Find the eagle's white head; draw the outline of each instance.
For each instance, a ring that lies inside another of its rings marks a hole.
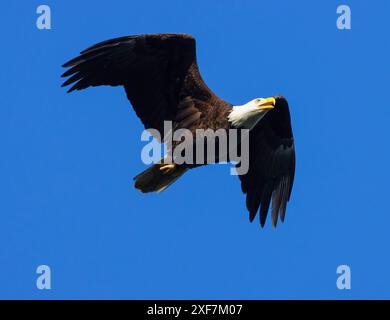
[[[237,106],[233,106],[232,110],[229,115],[228,119],[232,126],[236,128],[248,129],[250,130],[271,110],[275,107],[276,99],[273,97],[269,98],[258,98],[254,99],[247,103],[243,105]]]

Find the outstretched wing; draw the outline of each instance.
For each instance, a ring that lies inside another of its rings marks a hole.
[[[291,128],[290,117],[287,102],[285,104],[276,108],[270,112],[250,131],[249,142],[249,169],[246,175],[240,175],[242,191],[247,194],[246,199],[246,205],[250,215],[250,221],[253,221],[258,211],[260,210],[260,222],[262,227],[264,227],[271,202],[272,200],[272,220],[273,226],[276,226],[279,214],[282,222],[284,221],[287,203],[290,197],[294,178],[295,166],[295,153],[293,136]]]
[[[140,35],[117,38],[99,43],[81,52],[79,56],[64,64],[63,67],[70,68],[62,76],[69,77],[62,86],[73,85],[68,92],[84,89],[91,86],[109,85],[114,86],[124,86],[127,96],[146,129],[155,128],[163,135],[163,122],[170,120],[174,122],[176,127],[192,128],[199,123],[204,106],[228,106],[229,104],[219,98],[209,89],[200,76],[196,60],[196,50],[195,39],[189,35],[179,34],[157,34],[153,35]]]

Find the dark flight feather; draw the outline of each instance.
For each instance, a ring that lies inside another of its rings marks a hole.
[[[67,62],[62,66],[69,68],[62,76],[69,77],[62,86],[72,85],[68,92],[84,89],[91,86],[109,85],[114,86],[123,86],[130,101],[136,113],[143,123],[146,129],[157,129],[163,135],[163,121],[173,121],[176,127],[192,129],[195,124],[202,127],[212,127],[205,117],[202,124],[199,120],[204,109],[212,107],[218,109],[221,115],[226,114],[230,109],[230,104],[217,97],[206,85],[199,74],[196,58],[195,39],[189,35],[177,34],[158,34],[156,35],[142,35],[122,37],[102,42],[90,47],[82,52],[79,56]],[[188,108],[188,111],[182,110],[178,113],[179,108]]]
[[[286,205],[290,197],[295,173],[295,155],[293,135],[292,133],[289,110],[287,102],[283,97],[279,97],[278,101],[278,105],[273,112],[269,112],[250,132],[249,149],[249,170],[247,174],[238,176],[240,177],[242,190],[247,196],[246,202],[247,208],[250,214],[249,218],[252,223],[258,211],[260,211],[259,217],[261,226],[265,224],[270,205],[272,200],[272,206],[271,213],[273,226],[277,226],[277,222],[279,215],[282,222],[284,221],[286,209]]]

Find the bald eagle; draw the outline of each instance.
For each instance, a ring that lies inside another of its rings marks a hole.
[[[65,63],[62,67],[69,68],[61,77],[69,77],[62,86],[72,85],[68,92],[85,89],[91,86],[107,85],[124,87],[127,97],[146,129],[155,129],[162,133],[164,121],[172,121],[175,129],[184,128],[194,133],[196,129],[216,129],[249,128],[249,169],[246,174],[240,175],[242,191],[246,194],[246,206],[249,212],[249,218],[252,223],[258,211],[261,226],[263,227],[272,201],[271,213],[273,226],[277,224],[278,216],[283,223],[293,184],[295,165],[295,151],[288,104],[284,97],[256,98],[243,105],[234,106],[218,97],[207,87],[200,74],[196,60],[196,46],[194,37],[184,34],[151,34],[127,36],[113,39],[98,43],[82,51],[79,56]],[[163,190],[180,177],[188,170],[200,166],[195,164],[162,163],[155,164],[134,178],[136,188],[144,192],[158,192]]]

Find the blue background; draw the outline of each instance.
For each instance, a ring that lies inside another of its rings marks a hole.
[[[389,85],[389,1],[345,1],[352,9],[352,31],[340,31],[336,27],[338,1],[112,1],[46,1],[52,11],[52,30],[37,30],[36,25],[38,0],[4,4],[1,25],[2,38],[0,83],[1,89],[0,127],[1,154],[0,161],[0,298],[110,298],[321,298],[390,298],[389,213]],[[181,32],[193,34],[197,40],[198,62],[204,79],[217,94],[234,104],[242,104],[253,98],[281,93],[289,99],[296,143],[297,163],[295,183],[285,223],[274,230],[269,223],[261,231],[258,221],[250,225],[238,179],[229,175],[230,166],[208,166],[190,172],[162,194],[144,195],[133,189],[132,177],[146,168],[140,160],[142,125],[129,105],[122,88],[99,87],[68,95],[60,86],[61,64],[91,44],[120,35],[163,32]],[[352,272],[352,290],[339,291],[336,286],[336,267],[342,264],[350,265]],[[52,272],[52,291],[36,289],[36,267],[42,264],[50,265]]]

